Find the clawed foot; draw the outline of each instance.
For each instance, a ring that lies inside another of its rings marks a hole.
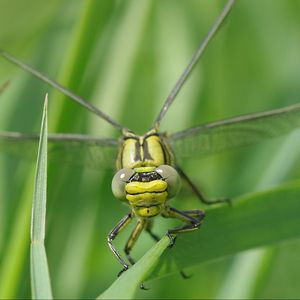
[[[181,269],[180,274],[181,275],[183,279],[188,279],[192,277],[194,275],[188,275],[183,271]]]
[[[117,275],[117,277],[121,277],[119,276],[124,272],[128,270],[129,266],[128,265],[124,265],[124,267]]]
[[[168,231],[166,235],[168,236],[168,237],[170,241],[169,242],[169,246],[167,247],[172,248],[174,246],[177,236],[172,234],[169,232]]]
[[[117,277],[120,277],[121,275],[122,274],[129,269],[129,266],[128,265],[124,265],[124,268],[118,273]],[[146,286],[142,283],[140,286],[140,289],[145,290],[149,290],[149,288],[145,287]]]
[[[140,286],[140,289],[145,290],[149,290],[149,288],[145,287],[146,286],[142,283]]]

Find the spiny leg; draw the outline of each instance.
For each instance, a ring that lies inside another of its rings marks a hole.
[[[139,219],[138,222],[132,232],[125,246],[124,251],[130,263],[134,266],[135,262],[130,255],[130,252],[135,244],[145,226],[146,222],[147,221],[143,219]]]
[[[146,232],[149,233],[149,234],[157,243],[160,239],[160,237],[154,233],[152,231],[152,226],[153,224],[152,220],[148,220],[148,221],[145,228]]]
[[[232,205],[231,200],[230,198],[221,198],[213,200],[209,200],[197,187],[190,179],[181,168],[180,168],[177,164],[176,169],[181,177],[186,181],[189,186],[196,195],[200,201],[204,203],[204,204],[211,205],[219,203],[223,203],[225,202],[229,204],[230,205]]]
[[[182,233],[192,231],[197,229],[200,227],[201,223],[205,216],[205,212],[200,210],[194,210],[180,211],[174,208],[170,207],[166,207],[166,209],[162,216],[168,218],[175,218],[187,223],[187,225],[186,225],[172,229],[167,231],[167,235],[170,239],[170,243],[169,247],[172,247],[174,245],[176,236],[175,238],[172,234]],[[185,272],[181,270],[180,273],[183,278],[186,279],[190,278],[191,276],[185,274]]]
[[[191,217],[195,218],[199,220],[200,218],[200,221],[203,220],[205,216],[205,212],[201,210],[195,209],[191,210],[185,210],[180,212],[182,212],[190,217]]]
[[[135,244],[140,235],[140,234],[145,227],[147,223],[148,222],[144,219],[139,219],[138,222],[132,232],[125,246],[124,251],[130,263],[134,266],[135,262],[130,255],[130,252]],[[141,283],[140,288],[144,290],[148,290],[143,283]]]
[[[128,264],[125,261],[120,255],[112,243],[112,242],[116,237],[132,220],[133,215],[132,212],[131,212],[126,215],[126,216],[122,218],[116,226],[112,229],[107,238],[108,244],[109,247],[115,256],[118,260],[123,266],[123,269],[118,273],[118,277],[125,271],[129,268]]]
[[[182,211],[176,209],[168,206],[162,214],[163,217],[170,218],[174,218],[182,221],[186,223],[188,223],[187,224],[167,231],[167,236],[169,237],[170,241],[170,247],[174,246],[175,241],[175,237],[172,235],[179,233],[183,233],[192,231],[197,230],[200,226],[205,216],[205,212],[200,210],[196,210]]]
[[[200,222],[205,216],[205,215],[204,211],[198,210],[199,209],[195,209],[193,210],[184,210],[183,212],[191,217],[197,218],[199,220],[200,218]],[[180,276],[181,275],[183,279],[188,279],[192,277],[192,275],[187,275],[182,269],[180,272]]]

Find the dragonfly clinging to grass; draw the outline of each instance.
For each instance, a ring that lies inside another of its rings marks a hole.
[[[210,42],[227,17],[233,6],[234,0],[229,0],[202,43],[167,98],[152,126],[146,134],[140,136],[121,125],[108,115],[77,95],[28,66],[4,51],[0,50],[0,55],[47,83],[56,88],[71,99],[92,112],[120,131],[121,135],[120,140],[97,138],[85,135],[73,134],[55,134],[49,135],[49,156],[58,159],[66,159],[78,156],[79,152],[89,153],[84,162],[93,165],[116,165],[117,172],[112,181],[112,188],[114,196],[129,205],[130,211],[115,227],[108,235],[108,245],[123,267],[119,274],[127,270],[130,264],[134,264],[134,260],[130,257],[130,253],[141,232],[145,229],[156,241],[159,237],[151,231],[151,226],[155,216],[160,215],[167,218],[174,218],[184,222],[183,226],[168,230],[167,234],[170,239],[170,245],[174,244],[174,236],[179,233],[192,231],[199,228],[205,215],[203,211],[198,209],[183,211],[178,210],[169,205],[169,200],[175,196],[178,191],[181,179],[186,181],[199,199],[206,204],[229,202],[227,198],[210,200],[203,194],[178,165],[179,158],[186,158],[197,157],[210,153],[218,152],[229,148],[258,142],[273,137],[287,133],[300,126],[300,104],[294,105],[271,111],[241,116],[230,119],[197,126],[172,134],[160,133],[160,124],[176,97]],[[20,148],[37,141],[38,136],[11,132],[2,132],[0,138],[0,146],[13,149],[16,145]],[[128,262],[123,258],[112,242],[118,235],[135,217],[137,222],[125,247],[125,252]]]

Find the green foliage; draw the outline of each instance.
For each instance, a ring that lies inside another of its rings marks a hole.
[[[31,238],[31,259],[30,263],[31,267],[31,290],[33,299],[52,299],[52,294],[49,275],[47,259],[44,243],[45,235],[46,210],[47,186],[47,105],[48,100],[46,95],[42,122],[38,155],[35,185],[32,209]]]
[[[154,246],[131,268],[120,276],[105,292],[100,295],[97,299],[131,299],[135,296],[136,289],[140,288],[143,283],[143,281],[146,277],[150,273],[160,257],[164,250],[168,247],[169,243],[169,237],[165,236]],[[144,285],[142,289],[147,289]]]
[[[300,194],[300,181],[295,182],[271,190],[247,195],[238,199],[233,202],[233,207],[222,207],[209,211],[207,217],[211,221],[204,224],[202,229],[193,234],[181,236],[174,247],[160,256],[168,245],[168,239],[166,236],[142,257],[136,265],[115,281],[113,285],[104,293],[100,297],[100,299],[112,299],[121,298],[128,299],[133,297],[135,289],[139,286],[144,279],[149,277],[149,268],[156,264],[156,269],[151,273],[151,278],[160,277],[173,272],[179,272],[184,269],[207,261],[214,260],[238,253],[245,250],[257,247],[270,245],[290,239],[299,237],[299,231],[300,221],[299,216],[300,204],[299,200]]]
[[[162,270],[162,275],[171,271],[166,269],[167,266],[177,266],[175,270],[187,268],[197,264],[235,254],[245,250],[277,243],[285,240],[299,237],[299,228],[300,222],[298,215],[300,208],[299,195],[300,197],[300,181],[295,182],[267,191],[246,195],[234,200],[232,207],[226,206],[211,210],[207,212],[207,217],[210,221],[203,224],[201,230],[194,234],[181,236],[178,240],[176,246],[170,253],[166,253],[162,258],[158,268]]]
[[[166,0],[162,1],[131,0],[125,1],[36,1],[2,0],[0,14],[0,46],[87,99],[126,126],[140,133],[149,129],[165,98],[225,1]],[[238,298],[292,298],[299,297],[299,239],[287,240],[296,237],[295,226],[299,225],[294,218],[299,209],[292,195],[298,188],[297,182],[277,187],[273,186],[300,178],[299,135],[295,133],[280,139],[185,163],[184,170],[210,197],[225,196],[240,199],[233,208],[221,207],[209,210],[201,230],[179,237],[173,249],[165,251],[152,278],[188,267],[187,273],[195,274],[190,280],[183,280],[176,274],[145,283],[149,291],[137,291],[137,298],[214,298],[239,290]],[[295,1],[254,0],[249,2],[239,1],[226,23],[210,46],[163,122],[162,129],[172,132],[202,123],[247,113],[272,109],[299,102],[300,94],[298,79],[300,75],[300,32],[299,3]],[[114,200],[110,190],[112,171],[102,170],[95,171],[69,166],[50,164],[48,172],[48,202],[45,240],[52,286],[56,298],[94,298],[112,284],[120,267],[106,245],[106,234],[129,209]],[[34,177],[34,163],[1,155],[0,184],[0,298],[30,298],[29,238],[31,205]],[[12,82],[0,96],[0,129],[10,131],[39,132],[44,93],[49,92],[49,132],[72,132],[93,134],[104,137],[118,136],[116,132],[106,124],[47,86],[0,59],[0,86],[9,78]],[[199,207],[199,203],[184,189],[172,204],[177,208],[190,209]],[[277,243],[267,254],[233,258],[233,254],[244,249],[272,244]],[[139,259],[154,243],[144,234],[132,254]],[[154,230],[162,236],[173,224],[168,220],[158,220]],[[138,275],[133,267],[117,284],[131,276],[139,283],[145,274]],[[118,249],[122,248],[129,234],[127,229],[116,242]],[[225,243],[226,236],[231,237],[231,243]]]

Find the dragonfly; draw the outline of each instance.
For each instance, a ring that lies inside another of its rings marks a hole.
[[[235,0],[228,0],[224,7],[169,94],[151,128],[143,135],[138,135],[120,124],[110,116],[70,90],[49,78],[5,51],[0,49],[0,55],[4,58],[63,93],[70,99],[104,120],[120,132],[120,139],[102,138],[79,134],[49,134],[49,158],[58,161],[62,160],[74,162],[74,158],[84,157],[84,164],[94,166],[111,166],[115,164],[116,172],[112,180],[112,192],[115,197],[129,206],[130,210],[108,234],[107,241],[109,247],[116,258],[122,266],[119,276],[136,262],[131,256],[131,252],[143,229],[157,242],[160,237],[152,232],[152,226],[156,216],[160,215],[166,218],[176,219],[182,222],[182,226],[170,229],[166,233],[170,240],[170,246],[174,245],[177,234],[189,232],[199,229],[205,217],[205,211],[198,209],[180,211],[169,204],[171,199],[175,197],[178,192],[181,181],[185,181],[200,201],[208,205],[218,203],[230,203],[230,199],[224,198],[211,200],[204,194],[182,169],[178,163],[179,159],[188,159],[222,151],[231,148],[260,142],[270,138],[286,134],[300,126],[300,103],[273,110],[258,113],[243,115],[228,119],[200,125],[170,134],[165,133],[160,131],[160,125],[169,109],[215,35],[222,26],[233,8]],[[39,138],[37,134],[25,134],[17,132],[0,132],[0,146],[12,152],[20,148],[31,153],[31,145],[36,144]],[[114,239],[136,218],[136,224],[124,248],[126,260],[114,245]]]

